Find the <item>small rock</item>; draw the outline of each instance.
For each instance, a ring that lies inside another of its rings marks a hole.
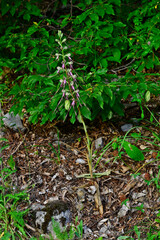
[[[96,191],[96,187],[94,186],[90,186],[88,190],[88,192],[92,194],[93,195],[94,195]]]
[[[100,230],[100,234],[106,233],[106,232],[108,229],[108,227],[104,225]]]
[[[57,196],[53,197],[51,197],[44,202],[44,205],[51,203],[60,199],[58,199],[58,196]]]
[[[130,130],[133,126],[133,124],[125,124],[121,126],[121,130],[124,132],[126,132]]]
[[[1,137],[2,139],[5,134],[0,128],[0,139]]]
[[[26,128],[22,125],[22,122],[20,116],[17,114],[15,117],[13,112],[9,113],[8,113],[4,115],[3,119],[4,125],[16,131],[17,130],[19,129],[24,132]]]
[[[73,153],[77,156],[78,155],[78,151],[74,149],[73,148]]]
[[[77,194],[80,202],[84,202],[85,200],[85,190],[83,188],[79,188],[77,191]]]
[[[66,180],[71,180],[72,178],[72,176],[68,175],[66,175]]]
[[[106,218],[102,219],[98,224],[97,227],[99,227],[104,224],[104,223],[108,221],[108,218]]]
[[[76,161],[76,163],[83,164],[87,163],[86,162],[86,161],[80,158],[79,157]]]
[[[126,216],[127,213],[130,209],[130,202],[129,201],[125,204],[127,205],[123,204],[123,205],[119,212],[118,213],[118,217],[122,217]]]
[[[52,234],[53,237],[56,238],[55,234],[53,231],[53,226],[52,219],[53,217],[55,221],[58,222],[61,229],[63,231],[65,226],[70,223],[71,223],[71,213],[70,209],[69,204],[63,201],[58,200],[56,201],[50,201],[45,205],[38,204],[34,205],[33,204],[31,208],[35,213],[35,223],[36,227],[40,229],[43,234]]]
[[[151,208],[147,202],[144,202],[143,208],[146,208],[150,209]]]
[[[132,198],[135,200],[139,198],[143,197],[147,194],[145,192],[141,192],[141,193],[134,192],[132,195]]]
[[[87,196],[87,200],[90,202],[94,202],[94,195],[88,194]]]
[[[46,193],[45,189],[42,189],[42,191],[39,191],[39,195],[42,195]]]
[[[101,147],[103,147],[103,139],[104,138],[100,137],[99,138],[95,140],[95,148],[98,149]]]
[[[83,210],[84,206],[85,205],[81,202],[78,202],[76,205],[76,207],[78,211],[79,212]]]
[[[57,177],[59,177],[59,173],[58,172],[54,175],[53,176],[51,180],[51,182]]]
[[[92,230],[85,225],[84,226],[84,234],[88,233],[91,234],[92,232]]]

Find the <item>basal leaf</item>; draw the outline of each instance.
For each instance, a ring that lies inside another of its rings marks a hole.
[[[144,156],[142,152],[137,147],[126,141],[124,141],[123,146],[124,149],[130,158],[136,161],[140,161],[144,160]]]

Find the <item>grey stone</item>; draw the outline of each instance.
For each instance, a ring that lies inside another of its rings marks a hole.
[[[79,157],[76,161],[76,163],[83,164],[87,163],[86,162],[86,161],[80,158]]]
[[[80,188],[77,190],[77,194],[80,202],[84,202],[85,200],[85,196],[86,192],[85,192],[84,188]]]
[[[133,124],[125,124],[121,126],[121,130],[124,132],[126,132],[130,130],[133,126]]]
[[[22,122],[20,116],[17,114],[15,117],[13,112],[10,113],[8,113],[4,115],[3,119],[4,125],[16,131],[16,130],[20,129],[21,131],[25,131],[26,128],[22,125]]]
[[[126,216],[127,213],[130,209],[130,202],[129,201],[125,204],[127,205],[123,204],[123,205],[119,212],[118,213],[118,217],[122,217]]]
[[[95,194],[96,190],[96,188],[93,184],[93,186],[90,186],[88,190],[88,192],[92,194],[92,195]]]
[[[146,194],[146,192],[143,192],[139,193],[135,192],[132,194],[132,198],[135,200],[145,196]]]
[[[53,231],[53,226],[52,217],[57,223],[58,221],[61,231],[65,230],[64,229],[64,227],[71,223],[71,213],[69,204],[63,201],[57,200],[49,202],[45,205],[37,204],[33,204],[31,208],[34,212],[35,216],[35,224],[38,229],[44,234],[50,234],[55,238],[56,238],[55,234]]]
[[[95,148],[98,149],[103,146],[103,141],[102,137],[99,137],[99,138],[95,140]]]

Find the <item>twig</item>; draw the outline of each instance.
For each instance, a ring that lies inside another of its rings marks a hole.
[[[128,66],[132,64],[135,60],[136,59],[132,59],[131,62],[128,63],[128,64],[120,66],[120,67],[110,70],[111,72],[116,73],[117,71],[121,71],[127,69]]]

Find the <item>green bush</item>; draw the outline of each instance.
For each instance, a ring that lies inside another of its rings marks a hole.
[[[9,95],[13,96],[13,105],[12,110],[16,113],[21,113],[24,107],[30,115],[30,121],[34,123],[41,121],[42,124],[55,118],[66,119],[65,112],[55,110],[57,104],[63,95],[59,92],[60,82],[60,77],[57,73],[57,68],[58,64],[55,55],[58,51],[58,46],[55,41],[59,29],[61,28],[67,40],[68,53],[72,55],[74,70],[77,75],[77,82],[82,100],[90,111],[91,115],[88,118],[92,120],[99,116],[104,120],[112,118],[114,112],[123,116],[123,106],[120,101],[132,95],[132,101],[137,101],[141,104],[147,92],[158,94],[160,89],[159,81],[147,80],[145,76],[141,71],[145,68],[152,68],[159,63],[158,57],[159,45],[159,8],[157,1],[153,0],[149,3],[145,0],[139,6],[135,0],[129,1],[112,0],[106,1],[99,0],[81,1],[73,0],[71,5],[66,1],[57,1],[49,6],[46,1],[25,1],[13,0],[8,2],[1,0],[1,20],[3,24],[0,27],[0,53],[1,57],[0,66],[3,72],[3,67],[7,67],[14,70],[16,76],[11,80]],[[113,70],[123,64],[128,64],[124,69],[128,68],[129,71],[122,79],[117,77],[118,70]],[[130,71],[133,67],[137,73],[133,75]],[[3,94],[8,96],[8,92],[3,88]],[[75,118],[70,121],[75,123]],[[129,17],[126,13],[130,12]],[[69,117],[74,114],[70,113]]]

